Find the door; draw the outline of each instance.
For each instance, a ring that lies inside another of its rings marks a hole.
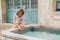
[[[23,21],[24,19],[25,24],[37,24],[38,22],[38,0],[6,0],[6,13],[7,17],[6,15],[7,19],[7,22],[11,22],[12,24],[13,18],[13,17],[15,13],[17,10],[18,9],[21,7],[24,7],[25,6],[24,12],[24,16]]]
[[[33,24],[37,24],[38,22],[38,0],[31,0],[31,16],[32,14],[31,19],[31,23]]]

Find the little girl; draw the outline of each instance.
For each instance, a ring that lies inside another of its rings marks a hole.
[[[15,15],[13,19],[14,27],[17,28],[22,29],[24,25],[23,24],[23,20],[24,10],[23,9],[19,9]]]

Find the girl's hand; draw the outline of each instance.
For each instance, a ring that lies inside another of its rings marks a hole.
[[[24,27],[24,25],[23,24],[19,24],[18,27],[19,29],[23,29]]]
[[[19,26],[18,25],[18,29],[22,30],[23,29]]]
[[[19,25],[21,26],[19,27],[24,28],[24,25],[22,24]]]

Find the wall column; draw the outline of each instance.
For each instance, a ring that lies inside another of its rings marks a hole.
[[[2,23],[2,11],[1,4],[1,0],[0,1],[0,23]]]
[[[47,18],[49,14],[48,11],[49,13],[49,0],[39,0],[38,5],[38,12],[39,16],[38,19],[39,19],[39,23],[40,25],[47,26],[48,25],[48,21]]]

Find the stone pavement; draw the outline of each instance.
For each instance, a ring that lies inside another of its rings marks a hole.
[[[10,23],[0,23],[0,40],[2,40],[2,33],[1,32],[7,29],[9,29],[14,25]]]

